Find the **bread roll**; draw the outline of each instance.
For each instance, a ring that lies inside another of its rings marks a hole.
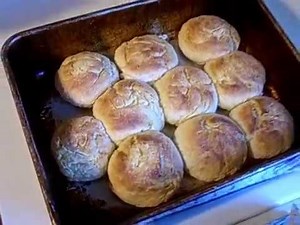
[[[67,101],[76,106],[81,107],[91,107],[94,102],[105,90],[116,82],[119,78],[119,74],[117,69],[114,63],[110,61],[107,57],[98,53],[92,52],[84,51],[66,58],[61,65],[56,75],[55,80],[55,84],[56,88],[62,97]]]
[[[262,96],[250,99],[246,102],[241,104],[233,109],[230,113],[230,117],[236,121],[246,133],[250,148],[250,156],[256,159],[266,159],[277,155],[289,149],[290,148],[294,138],[294,131],[293,118],[283,105],[270,97]]]
[[[184,55],[189,59],[199,64],[203,64],[209,60],[217,58],[225,55],[238,49],[240,42],[240,38],[238,33],[234,27],[224,20],[216,16],[208,15],[204,15],[197,17],[193,18],[184,23],[179,32],[178,36],[178,40],[179,46]]]
[[[264,86],[266,79],[265,74],[265,70],[262,64],[252,56],[246,53],[239,51],[235,52],[218,59],[212,60],[207,63],[204,68],[211,78],[215,84],[217,91],[219,95],[219,106],[224,109],[229,110],[235,106],[251,98],[252,97],[261,95],[263,91]]]
[[[108,161],[109,158],[115,148],[115,146],[106,132],[102,123],[90,116],[86,116],[68,120],[61,124],[56,130],[52,139],[52,144],[51,146],[53,155],[57,162],[61,172],[71,181],[89,181],[97,179],[103,176],[106,172]]]
[[[175,131],[175,139],[185,163],[187,172],[193,177],[200,181],[207,182],[217,181],[229,175],[231,175],[241,168],[247,157],[247,144],[245,136],[241,129],[229,118],[225,116],[217,114],[204,114],[202,115],[196,116],[180,124]]]
[[[126,79],[134,79],[146,82],[154,81],[161,77],[165,72],[174,67],[178,64],[178,59],[175,51],[171,44],[155,35],[146,35],[142,36],[136,37],[129,41],[124,43],[116,49],[115,54],[115,61],[118,66],[122,72],[122,76]]]
[[[149,130],[161,130],[164,126],[164,117],[162,109],[160,106],[158,96],[154,89],[146,83],[135,80],[121,80],[115,84],[112,88],[110,88],[101,96],[97,99],[93,107],[93,115],[98,119],[102,121],[109,135],[115,143],[119,143],[122,139],[139,132]]]
[[[121,199],[127,203],[140,207],[154,207],[166,201],[170,198],[180,185],[183,175],[183,161],[174,143],[166,136],[162,133],[155,131],[146,131],[130,137],[124,140],[113,154],[108,165],[108,174],[112,187],[113,192]]]
[[[155,86],[159,94],[161,102],[166,118],[167,122],[171,124],[178,124],[187,119],[196,115],[203,113],[215,112],[217,108],[218,104],[218,98],[216,90],[212,81],[206,73],[200,69],[195,67],[187,66],[178,66],[169,71],[160,79],[156,81]]]

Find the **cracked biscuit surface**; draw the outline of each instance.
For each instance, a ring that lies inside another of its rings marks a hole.
[[[245,136],[243,132],[234,121],[225,116],[211,113],[212,114],[205,114],[194,117],[180,124],[175,131],[175,140],[184,160],[187,172],[193,177],[200,181],[207,182],[217,181],[225,177],[233,174],[241,168],[247,157],[247,144]]]
[[[109,158],[115,148],[114,144],[106,132],[102,123],[98,120],[90,116],[82,117],[71,119],[64,122],[57,128],[53,136],[51,146],[52,152],[62,173],[71,181],[89,181],[97,179],[103,176],[106,172],[108,161]]]
[[[178,64],[178,58],[173,46],[166,41],[162,39],[155,35],[145,35],[136,37],[127,42],[125,42],[118,47],[115,52],[115,61],[118,66],[122,72],[121,76],[122,76],[126,79],[134,79],[146,82],[150,82],[158,79],[166,72],[174,67]]]
[[[229,116],[239,124],[246,134],[250,147],[250,157],[257,159],[264,159],[273,157],[287,150],[291,147],[294,137],[294,131],[293,118],[281,103],[272,98],[264,96],[260,96],[251,99],[246,102],[239,105],[230,111]]]
[[[179,32],[178,36],[178,40],[179,46],[184,55],[189,59],[194,62],[198,64],[203,64],[210,60],[223,56],[234,51],[238,49],[240,42],[240,37],[238,33],[235,28],[223,19],[216,16],[208,15],[203,15],[201,16],[192,18],[183,24]]]
[[[204,69],[212,79],[216,87],[219,97],[219,106],[224,109],[229,110],[241,103],[253,97],[257,96],[262,95],[263,90],[266,80],[266,73],[264,68],[262,64],[256,59],[252,56],[244,52],[240,51],[237,51],[230,54],[220,58],[212,60],[205,64]]]
[[[108,173],[109,179],[112,185],[112,189],[115,194],[124,201],[138,207],[153,207],[158,205],[163,202],[167,201],[179,187],[183,177],[183,162],[179,152],[174,143],[166,136],[162,133],[157,131],[146,131],[127,138],[122,142],[113,154],[108,165]]]
[[[81,107],[91,107],[94,102],[106,89],[114,84],[119,78],[119,73],[114,63],[110,59],[105,56],[98,53],[92,52],[84,51],[68,57],[63,61],[58,71],[55,78],[55,84],[56,88],[62,97],[67,101],[76,106]]]
[[[104,94],[97,99],[93,107],[93,115],[98,119],[102,121],[108,133],[114,142],[118,144],[120,141],[128,136],[135,134],[142,131],[151,130],[160,130],[164,127],[165,121],[163,112],[159,102],[159,98],[157,93],[151,86],[146,83],[141,81],[125,79],[118,82],[112,87],[107,90]]]
[[[210,78],[205,72],[198,68],[190,66],[178,66],[169,71],[160,79],[155,83],[155,87],[158,91],[163,109],[168,123],[177,125],[187,119],[202,113],[212,113],[216,111],[218,104],[218,96],[215,87]]]

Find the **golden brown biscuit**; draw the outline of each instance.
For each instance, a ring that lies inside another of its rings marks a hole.
[[[174,67],[178,64],[178,60],[177,55],[174,49],[171,44],[155,35],[146,35],[142,36],[136,37],[129,41],[124,43],[116,49],[115,54],[115,61],[118,66],[122,72],[122,76],[126,79],[133,79],[140,80],[146,82],[154,81],[161,77],[165,72]]]
[[[98,53],[92,52],[84,51],[66,58],[61,65],[56,75],[55,80],[55,84],[56,88],[62,97],[67,101],[76,106],[81,107],[91,107],[94,102],[106,89],[114,84],[119,78],[119,74],[117,69],[114,63],[110,61],[107,57]]]
[[[71,181],[88,181],[97,179],[103,176],[106,172],[108,161],[109,158],[115,148],[115,146],[106,132],[102,123],[91,116],[84,116],[66,121],[58,127],[52,139],[52,152],[59,166],[61,172]]]
[[[199,64],[203,64],[209,60],[217,58],[225,55],[238,49],[240,42],[240,38],[238,33],[234,27],[224,20],[216,16],[208,15],[204,15],[197,17],[193,18],[184,23],[179,32],[178,36],[178,40],[179,46],[184,55],[189,59]]]
[[[185,163],[187,172],[193,177],[201,181],[208,182],[217,181],[229,175],[231,175],[241,168],[247,157],[247,144],[245,136],[241,129],[229,118],[225,116],[217,114],[204,114],[202,115],[196,116],[180,124],[175,131],[175,139]]]
[[[262,93],[266,79],[265,70],[262,64],[252,56],[246,53],[239,51],[237,51],[230,54],[220,58],[210,61],[206,64],[204,68],[215,84],[219,97],[219,106],[224,109],[229,110],[252,97],[262,95]]]
[[[270,97],[262,96],[253,98],[244,103],[241,104],[234,108],[230,113],[230,117],[236,121],[246,133],[250,146],[250,156],[256,159],[264,159],[273,157],[289,149],[290,148],[294,138],[294,131],[293,118],[283,105]]]
[[[115,84],[112,88],[110,88],[102,95],[97,99],[93,107],[93,115],[98,119],[102,121],[109,135],[115,143],[119,143],[122,139],[139,132],[149,130],[161,130],[164,126],[164,117],[162,109],[160,106],[158,95],[152,87],[146,83],[135,80],[121,80]]]
[[[112,189],[115,194],[125,202],[138,207],[153,207],[168,200],[179,187],[183,176],[183,161],[174,143],[166,136],[162,133],[155,131],[146,131],[130,137],[121,142],[118,149],[113,154],[109,162],[108,169],[108,173],[109,179],[112,185]]]
[[[160,79],[156,81],[155,86],[159,94],[162,106],[168,123],[177,125],[183,121],[189,118],[202,113],[211,113],[216,111],[218,104],[218,98],[216,90],[210,78],[205,72],[198,68],[189,66],[178,66],[169,71]]]

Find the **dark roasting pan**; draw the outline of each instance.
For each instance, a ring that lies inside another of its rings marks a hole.
[[[2,49],[2,58],[12,92],[43,193],[53,224],[110,224],[148,222],[167,215],[201,204],[208,202],[258,183],[292,171],[300,162],[300,129],[300,58],[296,50],[265,6],[264,2],[259,0],[162,0],[160,2],[154,1],[143,1],[91,13],[29,30],[16,34],[7,40]],[[68,182],[60,173],[50,153],[50,140],[56,124],[67,117],[90,113],[89,110],[80,110],[64,102],[58,95],[54,88],[54,75],[60,64],[65,57],[83,50],[98,51],[111,57],[115,48],[124,41],[146,33],[167,34],[171,41],[175,38],[182,24],[190,18],[202,14],[212,14],[217,15],[225,19],[237,29],[241,36],[242,43],[240,49],[252,54],[264,64],[267,72],[267,83],[264,93],[277,99],[284,104],[294,117],[295,127],[295,143],[289,151],[270,160],[249,162],[235,175],[213,184],[202,186],[187,178],[185,185],[170,201],[155,208],[142,209],[130,206],[122,202],[110,191],[107,178],[85,184]]]

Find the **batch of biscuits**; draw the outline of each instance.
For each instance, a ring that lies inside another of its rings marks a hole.
[[[292,145],[294,137],[294,128],[292,116],[278,100],[262,95],[267,76],[264,67],[256,58],[239,50],[240,37],[236,29],[225,20],[213,15],[203,15],[189,20],[182,25],[177,37],[180,51],[192,64],[180,65],[178,53],[168,41],[156,35],[150,34],[136,37],[121,44],[115,51],[114,62],[100,53],[84,51],[68,57],[62,63],[55,77],[55,85],[62,98],[77,107],[92,108],[93,116],[85,116],[68,119],[58,126],[52,138],[52,152],[62,173],[71,181],[85,182],[103,178],[107,174],[112,191],[124,202],[139,207],[154,207],[170,199],[181,185],[185,174],[205,183],[218,181],[235,173],[242,167],[247,159],[268,159],[288,150]],[[168,124],[176,127],[173,135],[166,135],[162,130]],[[228,113],[218,113],[221,109]]]

